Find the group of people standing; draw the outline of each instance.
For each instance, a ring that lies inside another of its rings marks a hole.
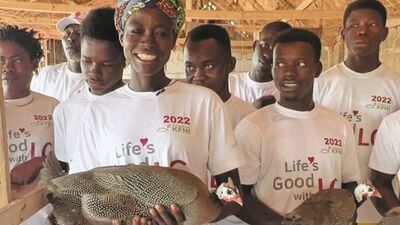
[[[400,204],[391,183],[400,167],[400,139],[396,138],[400,128],[400,77],[383,64],[379,58],[380,44],[388,34],[386,8],[377,0],[356,0],[347,7],[343,19],[342,37],[348,49],[345,61],[329,69],[321,75],[321,41],[313,32],[293,28],[285,22],[273,22],[265,25],[253,47],[252,67],[248,73],[229,75],[235,69],[236,59],[232,56],[229,36],[225,28],[212,24],[200,25],[187,33],[184,45],[184,65],[187,83],[168,78],[164,68],[176,43],[179,31],[184,23],[184,11],[177,0],[120,0],[115,8],[95,8],[87,15],[77,12],[57,22],[57,30],[63,34],[62,42],[67,58],[67,63],[42,68],[31,86],[31,80],[43,55],[39,40],[32,30],[9,25],[0,28],[0,55],[6,112],[6,123],[13,198],[17,198],[33,189],[38,183],[38,172],[47,153],[53,150],[65,170],[75,173],[102,166],[125,165],[129,163],[170,167],[187,170],[198,177],[211,188],[226,181],[230,177],[241,192],[244,202],[242,207],[234,203],[224,205],[221,215],[213,221],[219,224],[279,224],[282,219],[312,194],[327,188],[343,188],[353,191],[358,182],[371,179],[383,196],[373,204],[369,200],[359,208],[358,217],[364,222],[377,222],[380,216],[376,209],[382,214]],[[156,205],[150,211],[152,218],[134,217],[133,224],[183,224],[184,216],[177,204],[169,206]],[[25,224],[43,224],[51,209],[46,207],[30,218]],[[121,78],[126,64],[130,65],[131,79],[125,84]]]

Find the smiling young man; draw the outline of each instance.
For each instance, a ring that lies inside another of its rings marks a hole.
[[[240,148],[245,152],[247,162],[240,170],[240,177],[243,185],[244,205],[239,215],[244,220],[250,224],[266,224],[266,221],[279,223],[283,216],[294,209],[311,195],[322,189],[333,188],[354,188],[360,178],[357,157],[354,145],[354,137],[350,124],[334,112],[314,103],[312,97],[314,80],[320,73],[323,66],[320,62],[321,46],[320,40],[316,35],[309,31],[298,29],[290,29],[285,31],[276,39],[273,50],[273,63],[272,72],[274,81],[280,93],[280,98],[277,103],[262,108],[242,120],[236,128],[236,134]]]
[[[85,113],[89,113],[91,102],[96,99],[104,96],[123,85],[122,78],[123,70],[125,66],[125,59],[123,53],[123,49],[119,41],[118,34],[114,26],[113,20],[114,16],[114,9],[110,8],[99,8],[91,11],[82,23],[81,34],[81,66],[83,74],[86,77],[87,85],[85,89],[63,102],[56,108],[54,113],[55,145],[55,151],[57,158],[61,161],[69,164],[69,173],[75,173],[88,170],[98,166],[96,155],[92,155],[87,151],[85,145],[89,141],[81,135],[82,123],[81,119]]]
[[[80,64],[80,53],[81,47],[80,34],[81,24],[86,14],[79,12],[74,12],[69,16],[63,18],[57,22],[56,28],[62,35],[62,44],[67,60],[67,62],[55,65],[48,66],[42,69],[32,84],[32,90],[55,98],[62,102],[78,91],[84,89],[85,83],[85,77],[83,76]]]
[[[253,48],[252,65],[250,71],[242,74],[234,74],[229,77],[229,89],[232,94],[247,102],[251,103],[254,107],[259,108],[263,106],[268,102],[272,103],[275,101],[273,96],[279,97],[279,95],[273,81],[271,72],[272,64],[272,47],[275,39],[279,33],[292,27],[288,23],[280,21],[276,21],[268,24],[263,27],[260,33],[259,40],[254,41]]]
[[[188,82],[189,83],[202,86],[209,88],[218,94],[223,102],[228,113],[233,126],[234,128],[240,121],[240,120],[255,110],[250,104],[231,94],[228,87],[228,81],[229,73],[232,72],[235,66],[236,62],[235,58],[231,54],[231,48],[229,36],[226,30],[220,26],[209,24],[201,25],[195,28],[188,33],[186,38],[184,51],[185,71]]]
[[[37,185],[39,181],[39,172],[46,154],[53,149],[54,138],[53,133],[53,124],[52,113],[58,101],[50,97],[39,94],[30,90],[30,83],[33,75],[43,54],[39,39],[35,37],[36,33],[35,31],[8,25],[0,28],[0,60],[5,108],[6,124],[10,169],[11,191],[11,197],[14,199],[21,197],[34,189]],[[42,225],[46,223],[46,219],[51,211],[49,207],[45,207],[22,224],[33,225]]]
[[[345,61],[329,69],[317,79],[317,88],[315,98],[316,102],[339,113],[353,124],[353,128],[355,133],[357,153],[358,153],[362,177],[362,182],[370,178],[370,170],[368,167],[371,151],[374,144],[376,132],[381,121],[385,116],[400,109],[400,76],[395,73],[381,62],[379,58],[380,46],[381,42],[386,39],[388,32],[386,25],[386,9],[379,1],[371,0],[359,0],[350,4],[346,9],[344,15],[342,37],[349,51]],[[358,222],[375,223],[380,220],[380,216],[373,207],[369,199],[360,207],[358,215]]]

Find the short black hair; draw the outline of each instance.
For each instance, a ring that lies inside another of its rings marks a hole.
[[[289,24],[285,22],[281,21],[275,21],[270,23],[269,23],[264,26],[261,31],[266,30],[272,30],[280,32],[291,28],[293,27]]]
[[[309,43],[313,47],[314,51],[315,60],[318,61],[320,60],[321,52],[321,42],[319,37],[314,33],[310,31],[302,29],[292,28],[282,32],[276,39],[274,45],[274,46],[279,43],[303,42]]]
[[[29,55],[31,60],[35,60],[40,61],[44,54],[40,41],[42,39],[38,37],[35,37],[37,33],[37,31],[30,29],[29,31],[28,28],[21,28],[15,25],[7,25],[0,28],[0,42],[5,41],[12,41],[14,42],[23,48],[27,51]]]
[[[231,56],[231,45],[229,35],[227,31],[223,27],[213,24],[203,24],[205,25],[200,25],[196,27],[189,32],[188,33],[185,40],[185,46],[187,41],[200,41],[212,38],[212,39],[216,40],[219,46],[224,52],[227,56]]]
[[[375,11],[379,14],[384,25],[385,27],[386,25],[387,17],[387,13],[386,9],[382,3],[376,0],[356,0],[348,5],[344,13],[343,20],[343,26],[345,26],[346,21],[350,15],[352,11],[360,9],[370,9]]]
[[[81,27],[81,40],[82,42],[85,36],[91,38],[110,42],[114,44],[118,49],[123,56],[123,48],[119,40],[119,36],[117,31],[114,25],[114,15],[115,9],[108,7],[100,7],[102,8],[97,8],[90,11],[89,13],[83,21]]]

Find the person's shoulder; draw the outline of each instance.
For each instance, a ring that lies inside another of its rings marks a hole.
[[[231,102],[229,103],[237,107],[248,112],[251,112],[256,111],[256,107],[255,109],[250,103],[243,100],[237,97],[232,94],[229,100],[227,100]]]
[[[380,65],[382,66],[382,70],[380,71],[382,71],[380,75],[390,79],[397,80],[395,81],[400,81],[400,74],[398,73],[388,66],[384,64]]]
[[[34,100],[42,102],[48,102],[52,104],[58,104],[59,102],[58,100],[52,97],[36,92],[32,91],[32,95],[34,99]]]
[[[234,82],[234,81],[238,82],[240,80],[244,80],[246,77],[248,73],[249,72],[244,72],[240,73],[233,73],[229,74],[228,79],[230,80],[228,81]]]
[[[323,106],[319,104],[315,103],[315,107],[316,107],[318,111],[318,114],[317,118],[324,118],[333,123],[331,124],[335,124],[341,125],[345,124],[346,126],[350,124],[348,120],[346,120],[343,116],[339,114],[335,111]]]
[[[386,125],[387,126],[396,126],[400,128],[400,110],[397,111],[392,113],[383,118],[383,119],[381,123]]]
[[[321,73],[321,74],[318,78],[318,80],[328,79],[334,77],[340,76],[343,72],[341,71],[340,66],[343,64],[336,64],[325,71]]]
[[[50,73],[54,73],[64,69],[66,67],[66,63],[59,63],[61,64],[50,65],[43,67],[39,72],[39,76],[42,75],[48,74]]]
[[[267,106],[260,108],[262,109],[257,109],[251,113],[246,117],[244,118],[246,119],[250,122],[257,125],[257,126],[262,124],[263,122],[268,121],[267,123],[269,123],[271,118],[275,113],[276,115],[276,111],[274,107],[274,104],[272,104]]]
[[[222,102],[219,97],[215,92],[208,88],[202,86],[196,85],[194,85],[178,81],[177,80],[176,84],[180,94],[181,93],[189,97],[189,96],[199,98],[211,99],[213,100],[217,99]]]

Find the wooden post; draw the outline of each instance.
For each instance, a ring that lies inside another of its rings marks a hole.
[[[0,83],[0,208],[1,208],[7,205],[10,201],[10,191],[9,166],[8,149],[6,127],[4,99],[2,83]]]

